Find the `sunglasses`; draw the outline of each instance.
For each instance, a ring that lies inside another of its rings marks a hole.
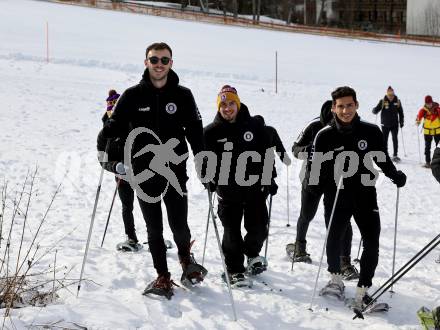
[[[154,65],[159,63],[159,59],[163,65],[167,65],[170,63],[171,59],[172,58],[167,57],[164,57],[160,58],[156,56],[153,56],[148,58],[149,62]]]

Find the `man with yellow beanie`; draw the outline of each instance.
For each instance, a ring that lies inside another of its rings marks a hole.
[[[212,123],[204,128],[204,133],[207,150],[214,152],[217,157],[214,179],[207,186],[212,191],[216,191],[218,198],[218,215],[224,228],[222,247],[224,253],[229,279],[233,287],[242,286],[252,286],[252,280],[246,277],[261,273],[267,269],[267,260],[259,254],[268,234],[268,212],[266,204],[267,195],[276,193],[272,170],[264,172],[266,150],[272,146],[266,128],[263,117],[259,116],[251,116],[246,105],[242,103],[235,88],[225,84],[221,89],[217,98],[217,113]],[[244,226],[247,232],[243,239],[241,232],[241,223],[244,216]],[[247,267],[244,266],[245,255],[247,259]],[[226,273],[221,276],[226,282]]]

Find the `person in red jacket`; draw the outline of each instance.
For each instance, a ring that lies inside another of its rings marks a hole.
[[[431,164],[431,148],[432,140],[434,139],[436,145],[440,142],[440,111],[439,104],[433,101],[432,97],[428,94],[425,98],[425,104],[423,108],[419,110],[416,120],[416,124],[420,125],[422,119],[424,120],[423,125],[423,130],[425,142],[425,163],[424,167],[430,168]]]

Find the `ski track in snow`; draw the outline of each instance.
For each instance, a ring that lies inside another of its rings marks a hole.
[[[426,75],[430,68],[439,68],[440,50],[433,48],[396,45],[207,25],[153,17],[36,2],[7,0],[2,2],[0,18],[0,75],[3,83],[0,92],[3,103],[0,111],[2,138],[0,150],[0,174],[9,183],[11,199],[28,173],[38,166],[37,195],[31,205],[31,221],[26,235],[33,234],[59,182],[63,184],[40,236],[42,250],[54,248],[58,250],[58,264],[72,269],[70,278],[79,277],[100,169],[96,156],[95,146],[108,89],[115,88],[121,92],[141,79],[144,45],[158,37],[152,30],[160,30],[175,50],[176,68],[182,83],[192,89],[206,126],[214,117],[216,94],[222,85],[228,83],[237,87],[242,101],[248,105],[253,114],[262,114],[268,124],[277,128],[288,151],[303,127],[318,114],[322,103],[336,86],[347,83],[358,89],[361,118],[376,122],[370,110],[382,96],[386,87],[391,83],[402,100],[406,117],[404,131],[407,156],[403,156],[402,143],[399,150],[403,161],[397,166],[408,175],[407,185],[400,192],[400,202],[396,270],[439,233],[438,200],[440,188],[429,171],[421,167],[418,161],[418,142],[413,120],[426,92],[440,98],[438,74]],[[155,278],[151,257],[146,247],[138,253],[124,254],[115,251],[115,244],[124,239],[120,203],[116,201],[103,249],[99,248],[115,184],[112,174],[105,173],[80,297],[76,298],[76,286],[60,292],[60,301],[45,308],[29,307],[13,311],[13,321],[17,328],[63,320],[84,325],[91,329],[258,329],[413,329],[417,327],[416,310],[421,306],[434,307],[440,300],[439,265],[433,262],[440,250],[434,251],[394,287],[395,295],[385,294],[382,299],[393,307],[386,315],[368,315],[365,320],[352,320],[352,312],[338,302],[316,296],[312,312],[308,311],[325,233],[322,205],[310,227],[308,238],[313,265],[295,264],[293,271],[285,253],[285,245],[293,241],[300,204],[299,172],[301,164],[296,160],[290,170],[290,227],[286,227],[286,173],[277,160],[279,193],[274,197],[268,258],[269,270],[260,276],[275,292],[258,281],[252,289],[233,291],[239,320],[232,323],[228,294],[220,278],[222,267],[214,231],[210,225],[205,263],[209,273],[203,285],[188,291],[176,287],[172,301],[148,299],[141,294],[147,283]],[[386,178],[377,187],[382,223],[380,258],[373,289],[390,277],[392,264],[396,187]],[[188,162],[189,175],[189,225],[196,242],[193,249],[197,260],[201,262],[208,205],[206,193],[195,177],[192,163]],[[47,19],[51,30],[51,59],[48,65],[43,54],[44,24]],[[280,55],[279,94],[273,92],[273,53],[277,48]],[[169,267],[175,281],[179,280],[181,272],[175,248],[168,251]],[[146,241],[146,231],[139,208],[135,202],[135,221],[140,242]],[[354,225],[352,257],[356,257],[359,240],[358,228]],[[328,281],[325,259],[317,290]],[[355,283],[349,282],[346,289],[348,298],[354,294]],[[49,265],[53,260],[54,249],[43,260]],[[388,56],[395,56],[393,66],[383,63]],[[164,225],[165,238],[172,239],[169,227]]]

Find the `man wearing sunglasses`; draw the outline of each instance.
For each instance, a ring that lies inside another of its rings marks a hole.
[[[129,162],[127,174],[131,177],[130,184],[135,185],[138,199],[147,228],[149,248],[158,277],[148,285],[144,292],[145,295],[150,294],[162,295],[170,299],[173,294],[173,282],[167,265],[166,248],[163,237],[163,221],[161,205],[163,199],[167,212],[168,221],[178,250],[178,257],[183,270],[181,280],[184,285],[193,285],[202,281],[208,271],[196,263],[191,252],[191,236],[187,221],[188,209],[186,182],[188,178],[186,170],[186,157],[180,157],[188,154],[187,140],[194,155],[204,149],[202,120],[193,96],[190,90],[180,85],[178,76],[172,69],[172,49],[165,43],[154,43],[146,48],[145,71],[139,84],[129,88],[122,94],[116,105],[112,116],[104,128],[104,133],[107,138],[120,135],[125,127],[129,127],[130,135],[135,134],[130,148],[131,154],[127,154],[126,144],[125,161]],[[158,156],[151,150],[161,150],[161,148],[152,148],[148,146],[160,144],[164,147],[171,138],[179,141],[173,145],[173,149],[161,154],[159,158],[164,159],[169,154],[177,154],[179,161],[173,162],[173,158],[163,164],[176,174],[172,179],[155,171],[150,162]]]

